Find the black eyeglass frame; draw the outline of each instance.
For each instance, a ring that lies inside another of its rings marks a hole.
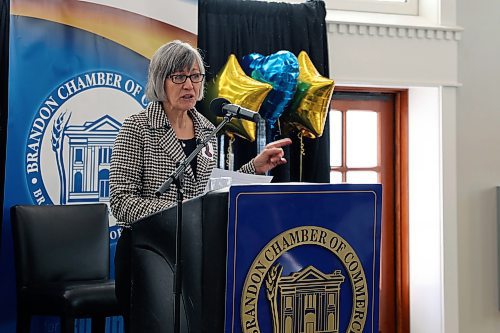
[[[183,84],[187,81],[188,77],[190,79],[192,83],[199,83],[203,81],[205,77],[205,74],[201,73],[194,73],[190,75],[180,74],[172,74],[168,76],[172,81],[175,84]],[[195,77],[198,76],[201,78],[198,80],[193,80],[193,77]],[[181,81],[180,80],[181,78],[185,78]]]

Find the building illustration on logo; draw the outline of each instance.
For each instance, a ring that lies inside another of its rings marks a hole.
[[[83,202],[109,202],[109,173],[113,144],[122,124],[107,114],[94,121],[88,121],[81,125],[73,125],[67,126],[70,116],[65,119],[65,112],[55,121],[52,139],[52,144],[57,160],[60,182],[60,204]],[[69,145],[64,146],[63,142],[66,137]],[[68,152],[62,152],[63,148],[68,146]],[[67,170],[63,161],[68,161]]]
[[[336,270],[331,274],[324,274],[313,266],[308,266],[300,271],[284,277],[281,276],[282,267],[276,265],[269,271],[266,282],[267,297],[270,302],[273,320],[274,333],[339,333],[340,286],[345,279],[340,270]]]

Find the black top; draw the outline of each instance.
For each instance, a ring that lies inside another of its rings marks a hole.
[[[179,139],[179,141],[184,152],[187,158],[194,150],[195,150],[197,145],[196,142],[196,138],[194,137],[190,139]],[[190,163],[192,169],[195,176],[196,178],[197,172],[197,160],[195,157]]]

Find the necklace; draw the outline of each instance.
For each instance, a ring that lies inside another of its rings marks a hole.
[[[180,143],[182,148],[185,148],[186,147],[186,143],[182,140],[179,140]]]

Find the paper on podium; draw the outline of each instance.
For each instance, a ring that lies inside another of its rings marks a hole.
[[[209,178],[209,182],[207,183],[206,192],[210,190],[210,184],[212,179],[216,179],[229,178],[231,179],[230,184],[234,185],[255,184],[270,183],[273,177],[271,176],[260,175],[250,174],[239,172],[226,170],[218,168],[214,168]]]

